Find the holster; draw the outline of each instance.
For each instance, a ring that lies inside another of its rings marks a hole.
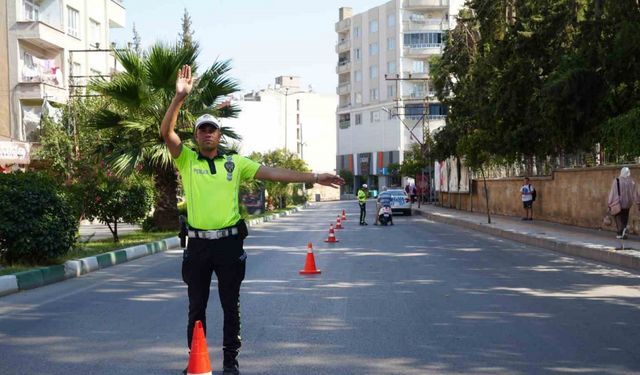
[[[237,224],[239,238],[243,240],[249,235],[248,228],[244,219],[240,219]]]
[[[180,246],[184,248],[185,246],[186,248],[186,239],[188,235],[188,226],[186,218],[184,215],[180,215],[179,217],[180,231],[178,235],[178,236],[180,240]]]

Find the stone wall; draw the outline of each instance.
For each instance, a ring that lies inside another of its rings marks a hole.
[[[551,176],[531,178],[531,183],[537,191],[537,197],[534,203],[533,218],[537,219],[595,229],[615,230],[615,224],[603,228],[602,221],[607,209],[607,198],[613,179],[619,175],[621,166],[610,167],[599,167],[566,169],[554,171]],[[487,179],[490,213],[495,214],[514,216],[523,216],[524,212],[522,206],[520,191],[523,182],[522,178]],[[440,198],[443,206],[478,212],[486,212],[483,183],[481,179],[472,181],[472,192],[459,194],[453,193],[441,193]],[[635,204],[630,213],[629,225],[631,233],[640,234],[640,220],[638,208]],[[640,165],[629,166],[631,170],[631,177],[640,182]]]

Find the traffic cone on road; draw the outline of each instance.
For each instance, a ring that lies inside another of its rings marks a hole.
[[[327,240],[323,241],[329,243],[333,243],[340,242],[336,239],[334,231],[333,224],[330,224],[329,234]]]
[[[347,221],[346,214],[346,212],[343,208],[342,213],[342,221]]]
[[[208,352],[206,340],[203,329],[202,322],[198,320],[195,324],[187,370],[187,375],[212,375],[212,370],[210,362],[210,358]]]
[[[317,269],[316,267],[314,255],[312,245],[312,243],[308,243],[307,249],[308,248],[304,269],[299,271],[299,274],[303,275],[320,274],[321,270]]]
[[[336,221],[336,225],[335,229],[343,229],[341,222],[340,216],[338,216]]]

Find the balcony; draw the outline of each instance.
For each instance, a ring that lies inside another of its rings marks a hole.
[[[338,32],[345,31],[349,30],[349,29],[351,25],[351,18],[346,18],[348,19],[345,19],[336,23],[335,26],[335,31]]]
[[[110,0],[108,6],[107,13],[109,21],[109,28],[124,28],[126,25],[126,11],[124,5],[124,0]]]
[[[429,78],[429,73],[427,72],[413,72],[405,71],[402,76],[403,78],[416,79],[424,79]]]
[[[344,84],[340,84],[337,89],[337,94],[340,95],[345,95],[350,93],[351,91],[351,87],[350,83],[342,83]]]
[[[425,19],[424,22],[412,21],[403,21],[403,31],[406,32],[429,31],[449,30],[449,24],[447,20],[439,19]]]
[[[428,95],[426,91],[414,91],[402,96],[403,101],[417,101],[424,102],[427,97],[429,102],[437,102],[436,96],[436,92],[434,91],[430,91],[429,90]]]
[[[350,72],[351,68],[350,64],[351,65],[350,61],[343,61],[339,62],[337,67],[336,69],[336,73],[341,74]]]
[[[42,82],[20,82],[16,87],[16,95],[19,100],[27,100],[40,101],[46,98],[47,100],[58,103],[66,103],[68,96],[67,90],[61,87]]]
[[[56,51],[64,49],[66,35],[62,30],[49,24],[39,21],[21,21],[17,22],[14,30],[18,39],[27,41],[32,44],[49,51]]]
[[[339,53],[346,52],[350,50],[350,40],[345,40],[338,42],[336,46],[336,52]]]
[[[342,129],[346,129],[350,127],[350,120],[342,120],[344,121],[339,121],[339,128]]]
[[[449,0],[403,0],[403,9],[421,9],[428,8],[432,9],[443,8],[449,8]]]
[[[404,46],[403,55],[404,57],[423,58],[429,57],[434,55],[438,55],[442,54],[442,50],[444,45],[440,43],[435,43],[431,44],[418,44],[406,45]]]

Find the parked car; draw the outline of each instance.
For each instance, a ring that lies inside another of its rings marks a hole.
[[[412,215],[412,207],[411,198],[407,195],[405,191],[401,189],[394,189],[392,190],[388,190],[383,192],[379,194],[378,200],[384,196],[389,196],[391,200],[391,205],[392,213],[402,213],[405,215]]]

